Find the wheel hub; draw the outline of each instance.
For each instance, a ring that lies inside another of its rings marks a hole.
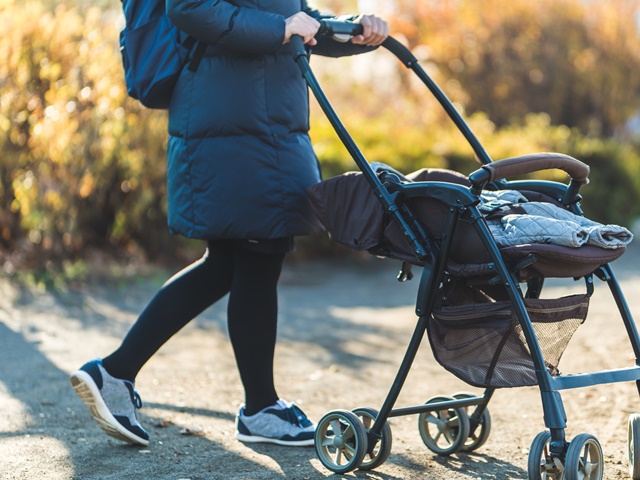
[[[584,472],[587,478],[590,478],[593,468],[592,464],[589,462],[587,462],[584,467]]]
[[[342,436],[335,436],[333,443],[334,447],[338,448],[342,448],[344,446],[344,442]]]

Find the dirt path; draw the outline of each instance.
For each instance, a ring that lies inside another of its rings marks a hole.
[[[115,285],[95,285],[63,295],[20,294],[6,282],[0,282],[0,436],[0,479],[68,479],[284,479],[357,478],[380,479],[501,479],[526,478],[527,452],[533,437],[545,427],[537,388],[497,390],[490,405],[494,425],[489,440],[477,453],[438,457],[422,445],[415,416],[392,418],[393,445],[390,459],[375,471],[333,475],[321,465],[312,449],[240,444],[233,438],[234,418],[242,393],[227,337],[224,319],[225,304],[215,306],[181,332],[150,361],[138,377],[137,388],[145,404],[140,417],[153,436],[148,449],[123,445],[101,433],[70,387],[67,375],[87,360],[110,352],[165,277],[161,275]],[[419,278],[402,285],[395,280],[398,262],[373,260],[364,264],[289,264],[284,274],[280,297],[281,312],[276,371],[280,395],[298,402],[314,421],[332,408],[381,407],[415,325],[414,306]],[[563,392],[570,438],[581,432],[593,433],[601,441],[607,462],[604,477],[608,479],[628,478],[626,460],[626,423],[629,413],[640,412],[637,390],[631,382]],[[560,364],[565,373],[613,368],[633,364],[633,357],[616,309],[604,285],[597,285],[588,320],[576,333]],[[466,391],[479,393],[445,371],[435,361],[425,341],[396,406],[416,405],[435,395]],[[635,317],[640,319],[640,250],[631,248],[614,267]],[[567,282],[553,282],[544,295],[552,297],[563,295]]]

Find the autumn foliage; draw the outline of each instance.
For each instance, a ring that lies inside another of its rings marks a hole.
[[[151,258],[174,254],[181,242],[168,234],[166,223],[166,113],[145,109],[126,95],[117,38],[123,22],[120,11],[112,7],[84,7],[72,2],[48,6],[36,0],[0,0],[0,182],[0,266],[11,264],[41,267],[83,257],[90,248],[128,254],[144,252]],[[390,18],[395,36],[407,44],[467,117],[471,126],[494,159],[538,151],[558,151],[575,156],[592,165],[592,183],[585,192],[585,209],[593,218],[625,224],[638,214],[640,159],[633,135],[622,137],[626,123],[640,108],[640,41],[635,20],[639,10],[636,2],[621,0],[608,2],[491,0],[477,2],[398,0]],[[386,52],[375,52],[365,67],[360,60],[314,60],[314,65],[339,113],[370,161],[383,161],[407,172],[425,166],[451,168],[467,173],[477,166],[468,146],[427,91]],[[321,112],[313,106],[312,137],[327,177],[355,167]],[[345,2],[324,2],[326,7],[340,8]]]
[[[0,81],[2,85],[0,105],[0,244],[20,261],[25,253],[39,265],[49,260],[77,257],[88,247],[129,249],[139,243],[152,249],[158,247],[154,233],[166,228],[164,208],[166,120],[165,113],[145,110],[127,96],[123,82],[117,40],[121,21],[119,13],[92,8],[82,11],[59,4],[52,12],[36,1],[18,2],[4,1],[0,9],[0,24],[4,33],[0,37]]]
[[[586,1],[576,0],[543,0],[534,2],[495,0],[476,2],[398,0],[398,14],[394,22],[394,31],[404,35],[410,46],[423,52],[426,60],[433,63],[447,79],[454,80],[461,86],[455,91],[458,100],[464,103],[469,112],[485,112],[499,127],[521,119],[529,112],[544,112],[550,115],[551,123],[579,127],[583,132],[610,136],[640,109],[640,41],[638,27],[640,4],[637,0]]]

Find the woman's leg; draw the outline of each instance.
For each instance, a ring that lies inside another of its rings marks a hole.
[[[274,386],[273,365],[277,328],[277,286],[285,253],[268,253],[254,252],[237,245],[234,251],[234,270],[228,305],[228,329],[241,379],[245,390],[245,415],[252,415],[279,400]]]
[[[207,251],[203,257],[168,280],[149,303],[125,337],[117,350],[102,360],[102,364],[108,373],[114,377],[133,382],[142,367],[161,346],[183,327],[204,310],[229,292],[233,271],[233,241],[209,241]]]

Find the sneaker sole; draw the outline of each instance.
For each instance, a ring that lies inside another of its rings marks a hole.
[[[109,435],[120,440],[133,444],[148,446],[148,441],[134,434],[121,425],[110,412],[100,394],[99,389],[90,375],[80,370],[71,375],[70,382],[79,398],[83,401],[100,427]]]
[[[246,435],[236,432],[235,437],[239,441],[247,443],[269,443],[281,445],[286,446],[313,446],[315,442],[314,443],[314,439],[294,441],[281,440],[275,438],[263,437],[255,435]]]

